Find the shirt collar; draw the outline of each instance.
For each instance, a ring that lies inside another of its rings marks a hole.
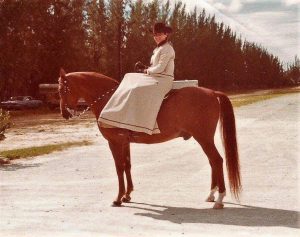
[[[158,45],[157,43],[157,47],[159,47],[163,45],[168,42],[166,38],[165,40],[161,41]]]

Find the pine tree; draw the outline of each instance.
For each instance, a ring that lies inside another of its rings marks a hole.
[[[127,0],[111,0],[108,5],[108,26],[107,31],[108,39],[107,48],[109,53],[109,57],[107,61],[108,65],[108,75],[116,79],[121,80],[124,73],[122,67],[123,60],[122,53],[124,47],[124,43],[125,37],[124,39],[126,25],[125,12],[125,8],[127,5]]]
[[[298,57],[297,58],[297,54],[294,59],[294,62],[289,65],[288,66],[287,70],[285,74],[285,85],[299,85],[300,83],[300,61]]]
[[[135,1],[130,4],[130,14],[129,19],[127,25],[125,36],[126,40],[125,42],[126,46],[124,49],[124,61],[123,68],[125,72],[132,72],[134,69],[134,62],[140,61],[147,65],[149,55],[148,57],[149,52],[145,51],[146,47],[145,46],[146,39],[148,34],[146,24],[146,20],[144,17],[145,12],[142,0]]]
[[[108,64],[107,62],[109,55],[109,53],[106,46],[109,42],[107,34],[108,23],[108,19],[107,12],[104,0],[90,0],[87,4],[87,43],[88,41],[90,59],[92,63],[90,67],[92,71],[93,70],[98,71],[104,74],[109,73],[107,68]]]

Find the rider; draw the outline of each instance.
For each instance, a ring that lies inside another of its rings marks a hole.
[[[156,133],[160,133],[156,120],[158,113],[164,97],[171,89],[174,78],[174,66],[175,52],[169,40],[169,36],[172,32],[172,28],[161,22],[155,23],[151,31],[157,45],[153,52],[151,59],[151,65],[143,71],[145,73],[126,73],[118,88],[108,102],[102,111],[99,117],[100,126],[106,127],[108,125],[115,127],[123,128],[138,132],[143,132],[151,135]]]

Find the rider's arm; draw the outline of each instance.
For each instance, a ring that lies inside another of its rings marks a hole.
[[[170,60],[171,59],[175,57],[175,55],[174,51],[172,47],[163,47],[160,52],[157,53],[161,54],[159,56],[159,60],[157,64],[149,67],[150,68],[146,69],[146,72],[148,75],[155,74],[163,73],[164,72],[166,67]]]

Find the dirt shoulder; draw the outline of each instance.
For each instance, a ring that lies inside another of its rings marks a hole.
[[[19,148],[24,148],[28,147],[45,145],[84,140],[90,141],[96,138],[94,137],[100,136],[95,119],[90,112],[79,119],[67,121],[61,117],[60,112],[52,113],[34,115],[20,116],[12,119],[14,126],[5,132],[6,139],[1,142],[0,151]]]

